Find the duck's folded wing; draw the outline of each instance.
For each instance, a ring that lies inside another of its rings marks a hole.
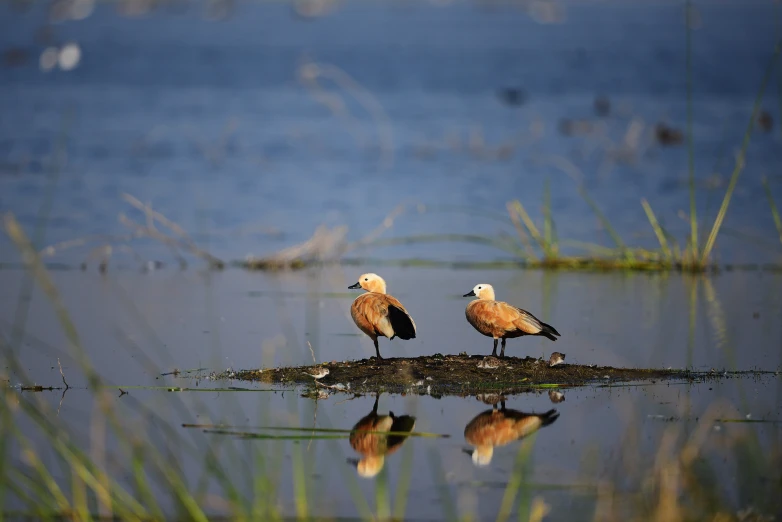
[[[543,329],[543,325],[535,316],[524,310],[506,303],[500,303],[506,311],[507,316],[511,319],[515,327],[528,334],[539,334]]]
[[[393,329],[395,335],[404,340],[408,340],[416,337],[416,326],[414,321],[405,308],[397,299],[389,295],[385,295],[388,319]]]

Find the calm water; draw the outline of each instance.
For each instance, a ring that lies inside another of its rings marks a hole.
[[[538,219],[544,184],[550,179],[559,237],[611,244],[572,180],[550,162],[564,159],[582,171],[584,184],[628,242],[655,245],[639,201],[645,196],[674,235],[682,237],[688,226],[676,213],[687,208],[687,149],[655,145],[651,126],[662,120],[682,129],[686,121],[684,31],[680,4],[566,6],[563,24],[538,24],[515,5],[347,3],[325,18],[302,21],[284,3],[239,4],[233,17],[206,22],[198,8],[165,10],[144,18],[120,18],[111,5],[101,5],[85,20],[54,24],[50,43],[40,41],[47,14],[43,3],[22,13],[0,6],[0,49],[26,49],[29,60],[0,72],[0,212],[12,211],[32,236],[40,206],[53,185],[53,208],[39,247],[91,234],[123,234],[120,212],[141,220],[120,197],[128,192],[173,218],[222,259],[274,251],[308,238],[319,224],[348,225],[351,240],[369,233],[400,203],[409,205],[387,236],[439,233],[514,234],[511,225],[464,211],[503,214],[507,200],[519,199]],[[646,481],[672,455],[698,440],[698,469],[732,513],[752,507],[769,514],[779,510],[772,487],[780,469],[782,384],[779,376],[701,383],[647,383],[641,386],[562,389],[566,400],[553,405],[547,392],[508,397],[506,408],[528,413],[558,409],[559,419],[529,438],[496,448],[488,466],[474,466],[463,432],[470,421],[491,407],[471,397],[381,394],[377,412],[416,416],[415,431],[449,435],[441,439],[410,437],[372,479],[358,477],[349,440],[243,440],[180,425],[222,423],[246,430],[263,426],[350,429],[373,408],[374,398],[335,394],[320,401],[300,397],[301,390],[264,391],[263,385],[160,376],[177,368],[214,371],[312,363],[309,342],[318,361],[366,358],[375,351],[350,321],[351,285],[362,271],[379,271],[416,320],[419,336],[410,342],[380,340],[386,356],[490,352],[492,343],[465,323],[463,294],[482,281],[494,284],[499,297],[528,309],[563,333],[556,345],[544,339],[509,340],[508,354],[547,357],[556,347],[570,363],[646,367],[782,371],[782,274],[738,271],[708,278],[673,275],[591,274],[348,266],[287,273],[209,272],[196,261],[184,272],[172,266],[142,274],[132,253],[117,251],[109,272],[60,270],[51,273],[91,362],[110,385],[121,387],[107,400],[126,428],[165,454],[211,514],[227,513],[224,492],[214,480],[201,484],[207,452],[214,451],[241,496],[267,496],[287,515],[297,514],[296,494],[304,483],[312,514],[341,517],[391,514],[409,519],[452,518],[455,512],[495,519],[519,455],[529,451],[513,516],[528,514],[533,497],[551,506],[551,520],[593,520],[602,508],[624,520],[658,502]],[[700,10],[700,27],[693,33],[695,157],[700,214],[714,216],[776,36],[774,6],[727,2]],[[132,483],[126,449],[113,437],[100,434],[105,419],[75,360],[52,307],[37,287],[32,294],[23,342],[14,349],[25,376],[0,368],[9,385],[60,386],[59,359],[72,390],[13,395],[17,401],[41,400],[50,416],[122,484]],[[760,180],[767,175],[779,203],[779,129],[755,135],[717,247],[720,261],[779,262],[780,248]],[[369,257],[489,260],[504,254],[469,244],[451,243],[368,249]],[[386,116],[379,127],[366,107],[329,79],[320,80],[327,97],[300,80],[301,66],[313,63],[342,70],[370,94]],[[18,313],[24,270],[0,269],[0,333],[8,340]],[[13,419],[55,477],[65,485],[70,477],[37,427],[17,410]],[[82,60],[73,71],[41,72],[37,58],[46,46],[78,41]],[[589,136],[564,136],[557,129],[562,118],[590,119],[599,129]],[[171,261],[170,252],[155,242],[134,242],[139,258]],[[528,97],[521,107],[502,104],[497,89],[522,87]],[[89,248],[68,250],[52,258],[74,268],[88,255]],[[591,106],[596,93],[612,99],[611,116],[597,120]],[[4,234],[0,238],[0,263],[17,263],[17,251]],[[633,122],[642,131],[632,148],[619,150]],[[14,469],[29,470],[16,442],[9,455]],[[778,115],[774,81],[763,106]],[[165,391],[171,386],[221,391]],[[160,493],[168,514],[177,504]],[[67,160],[53,161],[61,146]]]
[[[445,439],[411,438],[385,460],[381,473],[373,478],[361,478],[347,459],[359,459],[347,439],[302,441],[243,440],[180,425],[221,423],[243,432],[261,427],[351,428],[373,408],[373,398],[340,393],[319,401],[299,397],[301,390],[254,392],[229,389],[264,390],[264,385],[160,376],[176,368],[217,370],[310,363],[309,340],[319,361],[369,357],[373,351],[371,341],[357,332],[348,315],[353,294],[345,289],[366,266],[270,275],[233,270],[217,273],[161,271],[147,276],[125,271],[107,275],[70,271],[52,273],[92,362],[109,383],[130,393],[108,390],[111,408],[150,445],[170,453],[196,489],[208,449],[217,452],[233,485],[253,499],[255,478],[266,477],[280,488],[274,497],[285,514],[296,514],[294,470],[302,467],[312,510],[325,516],[364,516],[364,503],[374,514],[395,509],[384,492],[407,499],[406,515],[412,519],[449,518],[450,509],[495,518],[519,450],[532,452],[524,465],[522,498],[540,497],[551,506],[553,519],[591,520],[599,504],[598,485],[618,488],[611,504],[622,513],[640,513],[644,502],[657,501],[638,492],[645,477],[654,471],[662,441],[676,433],[671,451],[678,455],[690,438],[707,429],[699,457],[715,474],[718,487],[729,492],[726,503],[736,509],[767,506],[767,488],[774,472],[756,465],[758,450],[775,462],[779,455],[782,385],[778,375],[693,384],[674,382],[625,387],[562,389],[566,401],[552,404],[547,391],[510,397],[505,407],[527,413],[542,413],[555,407],[561,416],[536,437],[495,448],[490,464],[474,466],[463,431],[471,419],[490,408],[473,397],[431,398],[420,388],[405,396],[380,395],[378,412],[416,416],[415,431],[450,435]],[[419,325],[418,338],[409,342],[380,340],[385,356],[411,356],[436,353],[490,353],[491,341],[475,333],[462,316],[467,300],[458,297],[479,281],[492,281],[507,300],[523,305],[557,327],[563,336],[555,345],[544,339],[509,340],[510,354],[546,356],[556,347],[573,363],[602,365],[782,370],[780,274],[734,273],[712,278],[669,276],[546,274],[538,272],[412,269],[384,270],[391,291],[406,304]],[[31,301],[28,336],[18,355],[32,384],[60,385],[56,359],[60,356],[71,390],[62,398],[57,390],[42,397],[84,447],[94,447],[102,417],[77,366],[67,355],[67,346],[48,301],[37,291]],[[6,333],[14,315],[21,271],[4,270],[0,272],[0,317]],[[116,479],[129,481],[123,453],[110,436],[106,442]],[[214,483],[202,503],[213,513],[225,513],[224,492]],[[21,415],[18,422],[46,456],[51,445]],[[768,422],[750,424],[722,422],[749,418]],[[172,386],[195,390],[175,393],[164,390]],[[160,386],[164,389],[138,389],[134,386]],[[12,374],[11,386],[23,383]]]

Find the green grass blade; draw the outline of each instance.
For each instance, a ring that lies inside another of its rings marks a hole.
[[[526,231],[520,219],[520,217],[513,204],[509,201],[506,205],[510,218],[518,235],[528,259],[538,261],[539,259],[535,253]]]
[[[700,260],[701,265],[705,265],[713,248],[721,226],[723,222],[733,193],[740,174],[744,170],[745,163],[746,151],[750,141],[752,130],[756,120],[765,91],[767,85],[771,77],[772,71],[780,53],[780,48],[782,42],[778,42],[775,47],[773,55],[763,77],[759,91],[756,97],[751,115],[744,135],[742,144],[730,181],[720,208],[709,235]]]
[[[390,520],[391,514],[388,481],[388,469],[384,465],[380,472],[377,476],[375,480],[376,516],[378,520]]]
[[[692,249],[693,259],[696,259],[699,251],[698,236],[697,214],[695,194],[694,140],[692,127],[693,121],[692,76],[692,8],[691,1],[687,0],[685,6],[686,55],[687,127],[688,153],[688,177],[690,208],[690,224],[691,232],[690,245]]]
[[[451,521],[459,520],[458,512],[456,502],[452,495],[447,481],[445,472],[440,454],[433,448],[428,452],[429,462],[429,469],[431,470],[433,481],[438,491],[442,509],[443,509],[443,519]]]
[[[299,520],[305,520],[308,516],[308,505],[305,463],[302,453],[302,446],[299,444],[293,444],[291,449],[292,467],[292,475],[295,505],[296,513]]]
[[[767,179],[763,178],[762,182],[769,204],[774,222],[781,242],[782,242],[782,220],[780,219],[780,215],[774,199]]]
[[[545,255],[546,258],[556,257],[556,248],[553,242],[553,232],[551,206],[551,199],[550,182],[547,177],[544,186],[543,215],[544,217],[544,233]]]
[[[144,470],[144,454],[143,447],[139,443],[134,450],[132,455],[131,468],[138,498],[147,508],[150,512],[153,518],[157,520],[161,520],[165,518],[151,489]]]
[[[524,223],[533,239],[538,243],[542,251],[546,252],[546,246],[544,238],[543,238],[532,220],[521,203],[517,200],[510,203],[514,210]]]
[[[656,217],[651,207],[646,199],[642,197],[641,203],[663,251],[666,258],[671,259],[671,253],[665,234]]]
[[[522,482],[523,470],[525,464],[530,458],[537,434],[533,433],[521,443],[514,462],[514,468],[502,497],[500,507],[497,518],[497,522],[505,522],[509,518],[519,490]]]
[[[397,483],[392,515],[395,520],[404,520],[405,516],[410,487],[412,482],[413,466],[413,446],[407,445],[402,451],[402,462],[400,465],[400,476]]]
[[[349,435],[317,435],[313,434],[307,435],[274,435],[250,432],[245,432],[226,430],[204,430],[204,433],[218,435],[230,435],[245,439],[272,440],[318,440],[341,439],[345,439],[349,438]]]
[[[180,426],[187,428],[196,428],[228,430],[234,430],[238,429],[247,430],[290,431],[299,431],[309,433],[326,433],[349,434],[355,430],[349,429],[327,428],[304,427],[262,426],[243,426],[220,424],[195,424],[185,423]],[[449,438],[450,434],[439,434],[427,432],[412,432],[376,431],[362,430],[362,433],[369,434],[379,434],[391,436],[421,437],[428,438]],[[234,433],[246,433],[244,432],[231,432]]]

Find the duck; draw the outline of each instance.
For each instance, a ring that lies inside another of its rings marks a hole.
[[[484,411],[471,420],[464,429],[464,440],[475,448],[464,451],[470,455],[474,464],[478,466],[486,466],[491,462],[494,448],[505,445],[528,436],[539,429],[555,422],[559,416],[557,409],[552,409],[543,414],[527,413],[506,408],[503,400],[500,409],[495,406],[490,410]]]
[[[348,459],[348,463],[355,466],[358,475],[364,478],[371,478],[377,475],[383,468],[386,456],[391,454],[398,450],[407,439],[409,434],[414,428],[416,418],[408,415],[397,416],[391,411],[386,415],[378,415],[378,404],[380,393],[375,394],[375,400],[371,412],[359,420],[352,429],[349,438],[350,447],[363,458],[359,459]],[[395,435],[388,435],[389,431]]]
[[[501,301],[496,301],[493,287],[489,284],[478,284],[468,293],[462,297],[478,297],[466,306],[466,320],[479,332],[483,335],[493,337],[494,341],[492,356],[497,356],[497,348],[498,340],[502,338],[500,358],[504,358],[505,354],[506,339],[529,335],[543,336],[553,341],[557,340],[556,336],[560,336],[559,332],[552,326],[542,322],[530,313],[524,310]]]
[[[357,297],[351,306],[351,315],[358,328],[373,340],[378,360],[383,360],[379,350],[378,337],[383,336],[391,340],[395,337],[405,340],[416,338],[416,324],[405,308],[397,299],[386,293],[386,283],[381,277],[373,273],[361,274],[358,282],[348,287],[350,289],[363,289],[368,292]]]

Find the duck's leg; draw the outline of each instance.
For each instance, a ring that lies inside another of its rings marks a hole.
[[[377,357],[380,360],[384,359],[383,358],[380,354],[378,340],[377,336],[376,338],[373,339],[373,340],[376,351]]]
[[[498,340],[496,337],[494,340],[494,344],[493,349],[492,356],[496,356],[497,354],[497,350]]]
[[[504,351],[505,353],[506,340],[507,339],[503,337],[502,339],[501,346],[500,358],[504,358],[505,356]]]

